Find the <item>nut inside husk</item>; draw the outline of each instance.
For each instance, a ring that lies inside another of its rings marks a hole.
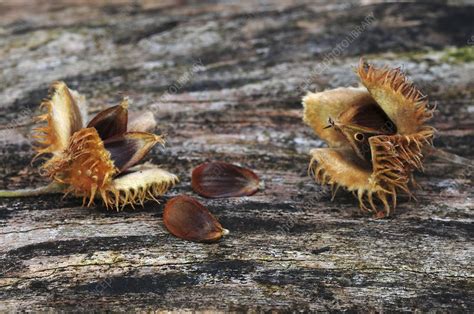
[[[33,136],[36,140],[38,156],[51,155],[41,167],[41,172],[57,183],[63,185],[66,193],[70,193],[83,198],[83,204],[92,205],[95,198],[101,197],[106,207],[114,207],[118,210],[127,205],[143,204],[145,200],[157,198],[178,181],[176,176],[153,165],[141,167],[137,166],[156,143],[165,144],[162,137],[145,131],[154,128],[155,121],[152,113],[144,112],[140,118],[135,118],[132,132],[128,131],[128,99],[126,98],[118,105],[99,112],[87,125],[85,125],[87,108],[85,98],[78,93],[68,88],[64,82],[54,82],[51,88],[49,98],[43,101],[41,106],[48,110],[36,119],[46,124],[36,128]]]
[[[315,93],[309,93],[303,98],[304,112],[304,121],[311,126],[318,136],[327,142],[330,148],[319,148],[311,151],[312,159],[310,166],[310,172],[318,182],[331,185],[335,192],[341,186],[354,193],[358,199],[362,210],[372,212],[378,217],[387,216],[396,205],[397,193],[403,192],[412,197],[412,190],[416,185],[413,178],[413,170],[423,170],[423,155],[425,150],[432,146],[434,129],[425,123],[432,117],[434,109],[430,109],[426,98],[406,77],[399,69],[378,68],[361,61],[357,73],[364,87],[354,88],[341,88]]]

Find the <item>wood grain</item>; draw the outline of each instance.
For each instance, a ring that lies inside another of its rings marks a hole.
[[[317,90],[358,84],[353,69],[362,55],[374,63],[401,66],[438,107],[433,123],[437,130],[436,147],[473,160],[474,67],[472,37],[473,6],[467,4],[411,3],[376,4],[368,1],[337,5],[330,1],[248,1],[230,2],[136,1],[133,5],[123,1],[15,2],[0,3],[0,125],[1,188],[11,189],[45,184],[30,161],[34,153],[28,136],[32,117],[52,80],[62,80],[88,97],[91,115],[129,95],[133,101],[129,110],[152,110],[158,122],[158,133],[167,133],[167,148],[152,150],[148,159],[179,175],[181,182],[163,201],[178,194],[194,195],[190,187],[192,167],[209,160],[229,161],[254,169],[265,183],[265,189],[250,197],[212,200],[199,198],[231,233],[219,243],[206,245],[182,241],[167,233],[161,221],[162,205],[147,203],[144,209],[109,212],[102,207],[80,208],[80,200],[53,195],[34,198],[0,200],[0,311],[29,310],[101,311],[106,310],[226,310],[230,311],[311,310],[402,311],[435,309],[468,312],[474,311],[472,168],[431,156],[427,159],[425,172],[415,175],[423,189],[416,192],[417,202],[402,199],[392,218],[379,220],[359,214],[356,199],[342,190],[332,203],[330,191],[307,176],[310,149],[325,146],[302,121],[301,98],[307,90]],[[338,53],[334,52],[354,29],[363,29]],[[372,12],[375,19],[364,27],[364,20]]]

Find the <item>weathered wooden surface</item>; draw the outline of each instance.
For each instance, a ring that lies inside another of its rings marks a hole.
[[[159,131],[168,133],[168,146],[163,150],[156,148],[148,158],[180,176],[182,182],[166,196],[190,193],[190,169],[206,160],[222,160],[240,163],[256,170],[265,182],[265,189],[252,197],[223,200],[202,200],[232,233],[221,242],[209,245],[184,242],[169,235],[161,224],[162,205],[148,203],[144,209],[109,213],[103,207],[81,208],[77,199],[54,196],[0,200],[0,310],[31,310],[216,309],[239,310],[426,310],[436,308],[474,312],[472,170],[432,157],[428,159],[425,173],[416,175],[424,190],[417,192],[418,202],[401,201],[392,219],[377,220],[358,214],[356,199],[344,191],[331,203],[330,192],[314,183],[307,175],[308,149],[325,146],[301,120],[301,86],[314,90],[357,84],[352,69],[361,55],[377,63],[403,67],[439,107],[433,122],[438,131],[436,146],[472,160],[474,96],[473,7],[468,5],[420,4],[334,4],[330,1],[275,1],[184,4],[173,1],[102,2],[73,1],[68,5],[45,1],[9,1],[0,3],[0,99],[3,142],[0,151],[1,188],[16,188],[43,184],[29,163],[33,153],[27,134],[29,120],[52,80],[63,80],[86,95],[92,103],[91,114],[127,95],[135,101],[131,109],[152,109],[159,123]],[[364,29],[335,57],[334,50],[357,26]],[[375,18],[365,27],[362,22],[372,12]]]

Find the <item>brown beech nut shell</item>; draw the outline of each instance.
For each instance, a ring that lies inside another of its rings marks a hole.
[[[254,194],[258,191],[260,183],[259,178],[252,170],[224,162],[208,162],[200,165],[195,168],[192,173],[192,187],[195,192],[202,196],[210,198],[221,198],[230,197],[249,196]]]
[[[122,172],[140,162],[151,149],[158,143],[164,145],[164,139],[157,135],[151,133],[141,132],[128,132],[121,135],[112,137],[104,141],[104,148],[111,153],[111,158],[114,162],[114,164],[120,172]]]
[[[169,232],[175,236],[186,240],[198,242],[214,242],[219,240],[224,235],[229,233],[228,229],[224,229],[214,216],[210,213],[208,209],[192,197],[181,195],[171,199],[166,203],[163,214],[163,222]]]
[[[97,131],[101,139],[105,140],[114,136],[121,135],[127,132],[128,114],[128,99],[124,99],[120,105],[114,106],[106,109],[100,112],[88,123],[87,128],[94,127]]]
[[[177,177],[155,165],[147,163],[139,164],[156,143],[165,144],[162,137],[145,131],[155,128],[156,122],[152,113],[148,111],[132,116],[131,127],[129,127],[128,112],[128,101],[126,97],[119,105],[100,111],[87,125],[87,102],[84,96],[68,88],[64,82],[53,82],[48,97],[39,106],[46,111],[34,119],[41,124],[34,128],[32,136],[35,140],[36,158],[45,154],[52,155],[40,166],[41,174],[50,178],[57,184],[64,186],[64,193],[82,197],[84,207],[93,205],[95,199],[101,198],[107,208],[114,208],[120,210],[127,206],[143,205],[146,200],[156,200],[179,181]]]

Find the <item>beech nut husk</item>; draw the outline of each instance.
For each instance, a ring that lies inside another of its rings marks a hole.
[[[317,93],[309,93],[303,98],[304,112],[304,120],[329,147],[311,150],[312,159],[309,170],[318,183],[331,185],[334,197],[338,188],[342,187],[352,192],[358,199],[362,211],[372,212],[377,217],[388,216],[396,206],[397,195],[401,192],[413,197],[412,189],[416,186],[413,175],[414,170],[423,170],[423,156],[432,145],[434,129],[426,123],[432,118],[434,109],[429,107],[426,97],[411,83],[400,69],[379,68],[361,61],[356,71],[363,86],[356,88],[338,88]]]
[[[195,192],[202,196],[209,198],[221,198],[230,197],[249,196],[254,194],[258,191],[260,184],[259,178],[252,170],[224,162],[208,162],[200,165],[195,168],[192,173],[192,187]]]
[[[168,231],[176,237],[195,242],[215,242],[222,238],[222,236],[229,233],[228,229],[224,229],[214,216],[209,212],[210,211],[195,199],[189,196],[181,195],[171,199],[166,203],[163,214],[163,222]]]
[[[146,200],[155,200],[162,195],[179,180],[175,175],[149,163],[139,164],[155,144],[164,144],[164,140],[161,136],[146,132],[154,127],[155,120],[152,113],[143,113],[132,120],[132,131],[128,130],[128,101],[126,97],[119,105],[100,111],[87,125],[87,103],[85,97],[67,87],[64,82],[53,82],[48,98],[43,101],[41,107],[47,111],[36,119],[41,125],[34,129],[33,137],[36,143],[37,157],[42,156],[47,160],[41,166],[41,172],[55,183],[64,186],[64,192],[83,198],[83,205],[91,206],[96,198],[101,198],[106,207],[119,210],[128,205],[133,207],[137,204],[143,205]]]

